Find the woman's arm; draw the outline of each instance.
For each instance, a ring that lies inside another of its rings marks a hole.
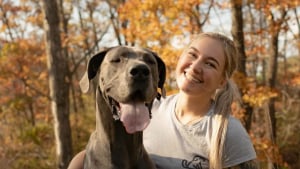
[[[82,165],[85,163],[83,163],[85,155],[85,150],[82,151],[75,155],[75,156],[71,161],[69,164],[68,169],[83,169],[84,166]]]

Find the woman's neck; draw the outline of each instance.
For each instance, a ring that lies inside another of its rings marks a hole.
[[[177,119],[183,124],[192,124],[196,122],[206,115],[211,107],[212,101],[210,97],[196,97],[188,95],[180,91],[176,106],[175,110]]]

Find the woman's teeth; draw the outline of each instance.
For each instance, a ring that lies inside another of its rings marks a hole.
[[[202,83],[202,81],[201,81],[190,74],[185,72],[184,74],[187,79],[196,83]]]

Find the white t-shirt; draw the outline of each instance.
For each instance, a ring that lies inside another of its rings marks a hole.
[[[158,169],[209,169],[209,164],[208,158],[209,152],[209,137],[212,125],[212,115],[213,107],[210,109],[206,116],[193,125],[184,125],[179,122],[175,115],[175,107],[178,95],[172,95],[160,100],[161,101],[156,100],[153,104],[152,111],[152,118],[150,123],[144,132],[144,144],[147,151],[152,159],[155,163]],[[223,160],[223,167],[230,167],[256,158],[256,154],[250,139],[246,131],[240,122],[240,121],[231,116],[229,116],[228,130],[227,130]]]

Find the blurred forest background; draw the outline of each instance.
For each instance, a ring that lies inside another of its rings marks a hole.
[[[255,146],[261,168],[300,169],[300,27],[300,0],[218,0],[214,1],[206,0],[41,0],[0,0],[0,146],[0,168],[11,169],[49,169],[58,168],[65,169],[73,156],[85,147],[91,133],[95,127],[94,97],[92,93],[83,95],[79,88],[78,82],[84,72],[88,58],[103,48],[118,45],[136,45],[150,48],[158,53],[167,64],[168,79],[165,86],[169,94],[176,91],[173,72],[177,59],[183,48],[191,39],[192,35],[205,31],[217,31],[232,37],[237,45],[241,58],[239,72],[235,74],[234,79],[238,85],[243,99],[243,110],[232,113],[241,120],[249,133]]]

